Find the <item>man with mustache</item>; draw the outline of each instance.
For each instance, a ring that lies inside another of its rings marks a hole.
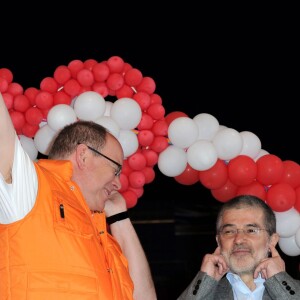
[[[201,299],[222,300],[226,299],[233,300],[283,299],[287,300],[300,298],[300,281],[292,278],[285,270],[285,264],[275,247],[279,239],[276,229],[276,222],[275,215],[271,208],[263,201],[255,196],[247,195],[242,195],[234,198],[223,205],[218,215],[216,225],[217,234],[216,239],[218,246],[213,254],[206,254],[203,259],[200,270],[191,283],[179,297],[178,300],[182,300],[193,299],[197,300]]]

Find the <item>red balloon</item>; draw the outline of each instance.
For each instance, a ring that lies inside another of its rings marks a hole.
[[[140,152],[145,156],[147,164],[148,167],[152,167],[156,165],[158,161],[158,153],[156,151],[149,149],[144,149]]]
[[[165,113],[165,109],[162,104],[152,104],[148,107],[147,112],[154,120],[159,120],[164,118]]]
[[[9,110],[13,108],[13,103],[14,99],[13,95],[12,95],[9,93],[3,93],[2,96],[8,110]]]
[[[150,148],[158,153],[159,153],[166,149],[169,145],[168,140],[167,141],[166,137],[160,136],[156,136],[153,141],[153,142],[150,146]]]
[[[124,64],[122,74],[124,74],[133,68],[132,65],[126,62],[124,62]]]
[[[167,136],[168,134],[168,126],[167,122],[163,119],[164,120],[158,120],[154,123],[152,128],[151,131],[155,134],[153,135],[158,135]]]
[[[57,67],[54,73],[54,78],[58,83],[62,85],[66,83],[71,77],[71,72],[67,66],[62,65]]]
[[[108,96],[108,89],[105,83],[103,82],[97,82],[93,84],[92,89],[94,91],[98,93],[104,97],[104,98]]]
[[[230,160],[227,166],[228,170],[228,176],[232,183],[238,186],[242,186],[250,184],[256,178],[257,172],[257,167],[255,162],[251,157],[244,155],[240,155]]]
[[[300,214],[300,187],[299,187],[295,189],[296,195],[296,200],[294,206],[294,207]]]
[[[124,84],[124,79],[122,75],[118,73],[111,73],[108,77],[106,83],[107,86],[109,90],[115,91],[121,88]]]
[[[277,156],[270,154],[266,154],[258,159],[256,162],[257,168],[257,180],[261,183],[266,186],[272,185],[279,182],[282,176],[283,172],[283,163],[281,159]]]
[[[138,93],[134,94],[132,98],[138,103],[142,110],[143,111],[147,109],[150,105],[151,104],[151,100],[150,95],[144,92],[136,92]]]
[[[73,78],[76,78],[78,72],[84,68],[84,63],[80,60],[76,59],[69,62],[68,67],[70,71]]]
[[[128,160],[127,159],[123,161],[122,169],[122,173],[128,176],[133,170],[131,168],[128,163]]]
[[[149,167],[145,167],[145,168],[141,170],[145,176],[145,184],[151,183],[155,178],[155,172],[153,168]]]
[[[77,74],[76,78],[80,85],[85,86],[83,87],[90,86],[94,83],[94,77],[92,71],[89,70],[84,68],[85,69],[80,70]]]
[[[118,99],[123,98],[132,98],[134,93],[133,89],[129,86],[126,84],[124,84],[121,88],[116,91],[116,96]],[[94,85],[93,88],[94,90]]]
[[[200,172],[194,169],[188,164],[187,165],[184,171],[179,175],[174,177],[175,180],[179,183],[185,185],[190,185],[194,184],[199,181],[199,176],[198,173]]]
[[[98,63],[93,66],[92,70],[94,77],[94,79],[98,82],[104,82],[108,77],[110,73],[110,70],[108,66],[105,62],[100,62],[102,63]]]
[[[152,131],[150,130],[140,130],[137,136],[138,140],[140,146],[146,147],[150,145],[153,141],[154,139],[154,135]]]
[[[146,129],[150,130],[152,128],[153,124],[153,118],[149,115],[148,114],[143,112],[142,115],[140,122],[137,127],[138,130],[146,130]]]
[[[119,56],[112,56],[107,60],[107,64],[109,68],[112,73],[121,73],[123,71],[124,67],[124,60]]]
[[[211,192],[215,199],[221,202],[226,202],[236,196],[237,191],[238,187],[235,185],[228,179],[226,183],[220,188],[216,189],[212,189]]]
[[[22,128],[21,130],[22,134],[28,137],[32,138],[34,137],[36,133],[39,129],[40,128],[39,125],[32,125],[26,122]]]
[[[29,109],[31,105],[30,100],[26,97],[28,96],[22,95],[16,95],[14,98],[13,108],[17,111],[25,113],[23,112],[25,112]]]
[[[222,187],[226,182],[228,178],[228,173],[227,166],[223,160],[218,159],[214,166],[207,170],[201,171],[199,171],[199,179],[200,181],[206,188],[211,189],[217,189]]]
[[[48,92],[42,91],[41,91],[36,95],[35,102],[37,107],[41,109],[48,109],[52,108],[53,104],[53,95]]]
[[[144,188],[143,187],[139,188],[134,188],[130,186],[128,187],[128,191],[133,191],[137,196],[139,198],[143,195],[144,191]]]
[[[162,104],[162,100],[161,96],[155,93],[154,93],[150,95],[151,103],[152,104]]]
[[[81,87],[77,80],[76,80],[72,78],[71,79],[67,81],[64,85],[64,91],[73,98],[79,94]]]
[[[128,164],[132,170],[141,170],[146,167],[146,160],[145,156],[141,153],[139,152],[137,152],[133,154],[127,159],[128,163]]]
[[[127,208],[131,208],[135,206],[137,203],[138,197],[136,193],[131,190],[127,190],[121,193],[124,198],[126,202]]]
[[[294,205],[296,201],[296,193],[293,187],[286,183],[276,183],[278,184],[273,185],[268,189],[266,203],[271,207],[273,211],[279,212],[283,212],[288,210],[292,208]]]
[[[133,187],[134,188],[140,188],[144,186],[146,181],[144,173],[140,171],[134,171],[130,173],[128,177],[129,181],[129,185]]]
[[[237,196],[240,195],[251,195],[256,196],[264,201],[266,201],[266,197],[267,193],[266,188],[260,183],[256,181],[253,181],[253,182],[247,185],[242,186],[238,187],[237,192]]]
[[[21,95],[23,92],[23,87],[19,84],[15,82],[11,82],[13,83],[9,83],[8,87],[6,92],[9,93],[14,96],[19,95]]]
[[[142,80],[139,85],[137,85],[136,89],[139,93],[140,92],[142,91],[147,93],[150,94],[154,93],[155,89],[156,89],[156,85],[154,80],[150,77],[143,77]]]
[[[185,113],[180,111],[175,111],[170,113],[165,116],[165,121],[167,122],[168,126],[169,126],[172,121],[180,117],[187,117],[189,116]]]
[[[9,113],[13,124],[16,131],[21,131],[26,122],[24,114],[20,112],[16,111],[10,111]]]
[[[7,80],[1,77],[0,78],[0,92],[2,93],[6,91],[8,87],[8,84]]]
[[[0,68],[0,77],[5,79],[8,83],[11,83],[13,80],[13,73],[7,68]]]
[[[300,184],[300,168],[299,164],[295,162],[290,160],[285,160],[287,161],[283,161],[283,173],[280,182],[288,183],[289,184],[293,187],[295,188],[299,186]]]
[[[94,65],[98,63],[97,62],[95,59],[88,59],[84,61],[84,68],[89,70],[91,71]]]
[[[72,101],[71,97],[62,90],[61,90],[54,93],[53,98],[53,106],[57,105],[58,104],[63,104],[70,105]]]
[[[42,90],[53,94],[54,93],[58,90],[58,84],[54,78],[50,77],[47,77],[43,79],[40,84],[40,89]]]
[[[35,106],[36,102],[35,104],[35,99],[36,95],[40,92],[39,91],[38,89],[33,87],[31,87],[27,88],[24,92],[24,96],[25,94],[29,100],[31,104],[31,106]]]
[[[143,77],[142,72],[135,68],[130,68],[124,75],[124,79],[126,84],[130,86],[136,86],[140,84],[142,80]]]

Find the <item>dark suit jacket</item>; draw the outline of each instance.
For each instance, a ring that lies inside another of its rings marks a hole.
[[[199,272],[190,284],[177,300],[234,300],[232,288],[225,275],[220,281],[217,281],[203,272]],[[265,288],[262,300],[296,300],[300,299],[300,281],[293,279],[290,275],[285,272],[281,272],[267,279],[264,283]]]

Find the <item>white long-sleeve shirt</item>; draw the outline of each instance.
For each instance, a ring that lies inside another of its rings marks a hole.
[[[36,171],[33,162],[23,148],[17,136],[16,137],[15,146],[14,161],[12,171],[12,183],[10,184],[6,183],[1,172],[0,175],[0,223],[7,224],[20,220],[31,211],[35,203],[37,192],[38,184]]]

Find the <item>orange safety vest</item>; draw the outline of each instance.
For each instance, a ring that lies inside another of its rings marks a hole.
[[[36,202],[33,208],[23,219],[11,224],[0,224],[0,300],[86,300],[122,300],[133,299],[133,283],[129,274],[127,261],[114,237],[107,232],[107,227],[104,213],[91,214],[89,209],[77,185],[71,181],[72,167],[70,161],[57,161],[44,159],[35,164],[38,176],[38,192]]]

